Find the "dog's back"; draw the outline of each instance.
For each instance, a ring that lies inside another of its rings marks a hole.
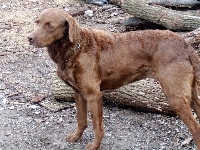
[[[157,79],[156,72],[159,67],[164,67],[173,63],[180,61],[189,61],[190,54],[192,50],[189,44],[184,41],[183,37],[170,31],[151,30],[131,32],[121,34],[121,33],[105,33],[105,31],[95,30],[90,31],[94,32],[96,43],[100,45],[97,48],[99,52],[99,68],[100,66],[102,80],[101,89],[111,89],[120,87],[127,84],[147,77]]]

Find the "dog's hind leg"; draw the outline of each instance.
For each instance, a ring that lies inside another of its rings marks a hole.
[[[192,113],[190,105],[188,101],[188,98],[184,96],[183,97],[177,96],[176,97],[170,98],[168,98],[169,103],[171,107],[182,120],[188,128],[193,136],[193,138],[196,144],[198,150],[200,150],[200,126],[196,119],[194,117]],[[169,97],[168,95],[167,97]]]
[[[191,133],[196,144],[198,150],[200,150],[200,125],[194,117],[192,113],[192,110],[190,105],[192,100],[192,86],[194,77],[192,67],[190,64],[184,63],[177,63],[175,64],[171,64],[163,69],[159,69],[158,74],[158,79],[160,82],[163,88],[164,92],[171,107],[182,120],[189,129]],[[195,104],[195,108],[196,110],[196,106]]]

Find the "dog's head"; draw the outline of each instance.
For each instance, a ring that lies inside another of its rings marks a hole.
[[[30,45],[41,48],[43,47],[47,47],[49,46],[56,41],[63,38],[63,37],[71,42],[73,42],[76,37],[75,33],[77,33],[78,25],[74,19],[68,13],[63,10],[56,8],[48,8],[50,9],[45,9],[38,17],[35,22],[36,23],[36,27],[33,32],[31,32],[28,36],[28,38]]]

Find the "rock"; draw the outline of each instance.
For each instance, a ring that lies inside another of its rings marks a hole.
[[[56,122],[59,124],[63,122],[63,119],[61,118]]]
[[[91,17],[93,16],[93,10],[89,10],[85,11],[85,14],[83,15]]]
[[[42,113],[39,111],[35,111],[34,114],[38,115],[38,114]]]
[[[8,8],[7,5],[3,4],[2,7],[2,9],[7,9]]]
[[[13,106],[10,106],[9,109],[12,110],[16,107]]]
[[[182,142],[181,146],[182,144],[182,146],[190,144],[190,142],[194,139],[192,138],[187,138],[189,139],[186,139]]]
[[[86,0],[86,3],[100,5],[101,6],[109,3],[108,2],[107,0]]]
[[[116,12],[114,12],[109,16],[113,17],[118,15],[118,13]]]
[[[36,0],[30,0],[28,1],[36,3],[38,1]]]
[[[30,105],[29,108],[34,109],[36,109],[40,107],[36,105],[35,105]]]

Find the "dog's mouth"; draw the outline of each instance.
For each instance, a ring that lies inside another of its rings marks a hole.
[[[29,45],[33,45],[34,47],[34,43],[31,41],[29,41]]]
[[[40,46],[42,45],[34,39],[35,40],[32,40],[28,38],[29,45],[31,45],[35,47],[36,48],[42,48],[44,46]]]
[[[27,37],[28,39],[29,45],[31,45],[38,48],[41,47],[39,43],[37,41],[36,37],[31,34]]]
[[[29,41],[29,45],[31,45],[35,47],[36,48],[41,48],[40,44],[38,44],[35,42]]]
[[[30,36],[26,37],[28,38],[29,45],[31,45],[35,46],[34,42],[35,44],[35,39]]]

